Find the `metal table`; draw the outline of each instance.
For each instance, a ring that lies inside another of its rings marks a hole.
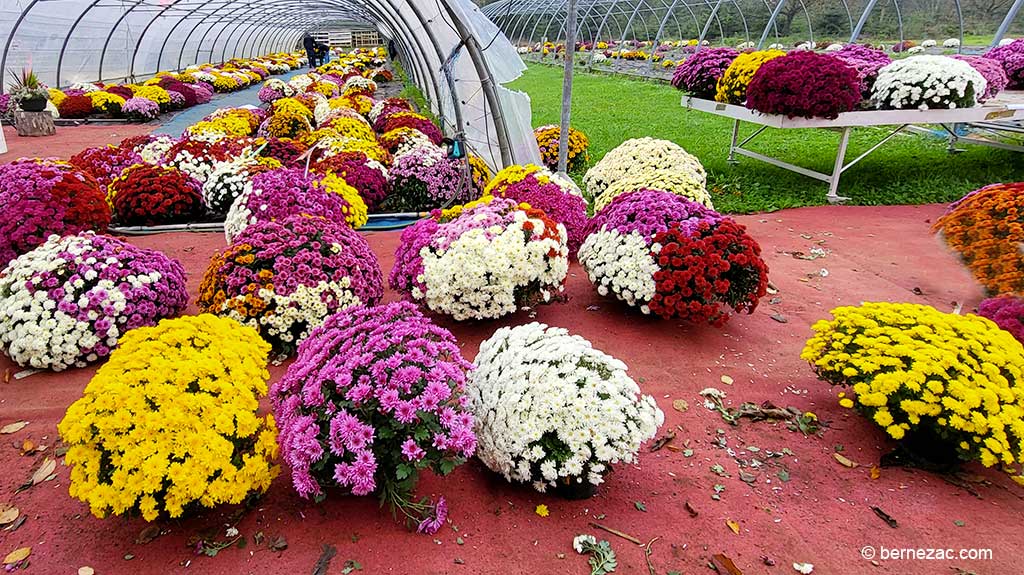
[[[970,108],[926,110],[868,110],[843,113],[833,120],[819,118],[807,119],[765,114],[737,105],[727,104],[683,95],[682,106],[688,110],[696,110],[734,119],[728,161],[736,164],[736,154],[759,160],[827,183],[829,188],[826,198],[831,203],[841,203],[849,198],[838,195],[838,188],[842,173],[869,155],[888,141],[911,126],[919,124],[941,125],[950,135],[952,141],[972,141],[956,135],[955,124],[971,124],[1024,119],[1024,104],[998,102]],[[797,129],[816,128],[841,132],[833,169],[830,174],[816,171],[744,148],[769,128],[782,129]],[[855,128],[882,126],[895,127],[867,150],[849,162],[845,160],[851,131]],[[739,128],[741,121],[761,126],[753,133],[739,142]]]

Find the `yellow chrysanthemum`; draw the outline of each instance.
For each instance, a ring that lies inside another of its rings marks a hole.
[[[265,491],[280,470],[273,462],[277,455],[276,428],[272,415],[258,416],[260,398],[267,394],[266,358],[270,348],[252,328],[244,327],[234,320],[204,314],[160,321],[157,326],[134,329],[124,335],[107,363],[101,366],[86,388],[83,397],[70,406],[58,429],[68,447],[66,462],[71,468],[69,494],[87,503],[96,517],[137,512],[150,521],[160,516],[177,517],[193,506],[211,507],[223,503],[239,503],[251,494]]]

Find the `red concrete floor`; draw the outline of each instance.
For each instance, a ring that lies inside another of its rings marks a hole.
[[[968,465],[970,492],[926,471],[886,468],[872,481],[869,468],[894,446],[875,425],[838,406],[835,391],[818,380],[798,356],[812,323],[836,305],[872,300],[923,302],[950,311],[957,301],[970,311],[982,293],[927,229],[943,207],[816,207],[739,218],[763,247],[781,302],[735,318],[722,330],[645,318],[595,293],[578,265],[570,268],[567,303],[537,308],[536,320],[566,327],[627,362],[644,391],[655,396],[668,418],[663,431],[678,430],[673,445],[693,449],[692,458],[668,449],[642,453],[638,465],[618,466],[595,498],[571,503],[505,483],[473,460],[446,478],[427,477],[420,483],[420,494],[448,497],[452,522],[435,536],[415,534],[394,523],[372,498],[333,496],[319,506],[295,496],[286,469],[258,505],[236,524],[249,545],[222,550],[216,557],[197,556],[186,542],[206,527],[223,530],[232,508],[221,508],[187,520],[160,522],[164,535],[144,545],[135,540],[146,524],[140,519],[94,519],[85,506],[67,495],[68,469],[58,465],[56,478],[15,495],[14,491],[41,463],[43,456],[20,456],[17,448],[24,439],[52,445],[57,441],[56,425],[67,406],[79,396],[94,368],[39,374],[0,385],[0,423],[31,420],[27,428],[0,439],[0,500],[18,506],[29,518],[15,533],[0,531],[0,553],[32,545],[30,573],[74,573],[79,566],[92,566],[96,573],[311,573],[325,543],[338,548],[329,573],[340,574],[346,560],[359,561],[365,573],[438,574],[588,574],[586,560],[572,551],[571,538],[586,531],[611,542],[619,558],[618,574],[706,573],[712,554],[727,554],[744,574],[792,574],[794,562],[813,563],[815,574],[1019,574],[1020,526],[1024,521],[1024,490],[997,471]],[[712,385],[728,391],[728,405],[767,400],[812,411],[831,426],[819,437],[805,437],[776,423],[743,421],[734,428],[703,406],[699,391]],[[193,295],[210,254],[224,245],[221,235],[180,233],[132,239],[139,245],[161,249],[185,263]],[[860,556],[863,548],[992,548],[992,560],[880,560],[876,566]],[[500,326],[531,321],[526,312],[501,321],[460,325],[442,320],[462,342],[466,358],[473,359],[480,342]],[[749,447],[793,453],[755,470],[755,483],[741,482],[736,458],[751,459]],[[399,234],[390,232],[367,234],[387,273]],[[588,526],[592,520],[652,543],[648,569],[643,548]],[[256,533],[287,538],[288,549],[276,553],[252,542]],[[832,250],[826,257],[807,262],[782,252],[808,252],[815,246]],[[861,466],[847,469],[832,457],[839,444],[844,455]],[[876,505],[899,523],[891,529],[871,510]],[[690,403],[685,413],[672,409],[675,398]],[[716,483],[725,486],[720,502],[712,499]],[[547,518],[534,513],[541,502],[551,509]],[[729,478],[711,473],[719,463]],[[739,534],[731,532],[727,520],[739,523]],[[19,369],[0,358],[0,369]],[[720,435],[731,452],[714,444]],[[782,314],[789,323],[774,321],[771,314]],[[271,376],[279,379],[285,367],[276,367]],[[687,501],[699,515],[692,517],[685,508]],[[720,382],[724,374],[734,379],[730,386]]]
[[[3,126],[3,132],[9,152],[0,156],[0,163],[5,163],[23,157],[53,157],[66,159],[85,148],[110,144],[117,144],[126,137],[149,134],[158,124],[118,124],[98,125],[58,126],[56,135],[44,137],[19,137],[14,126]]]

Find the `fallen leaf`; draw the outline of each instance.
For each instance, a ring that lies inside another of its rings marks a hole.
[[[770,318],[775,321],[783,324],[788,323],[788,319],[783,315],[778,313],[774,313],[772,314],[771,314]]]
[[[341,570],[342,575],[348,575],[354,571],[358,571],[363,569],[362,564],[357,561],[353,560],[347,560],[344,565],[342,572]]]
[[[332,559],[336,556],[337,550],[333,545],[321,544],[322,552],[313,569],[312,575],[327,575]],[[347,571],[343,571],[343,573],[351,573],[351,568]]]
[[[685,412],[689,406],[687,401],[683,399],[677,399],[672,402],[673,408],[677,411],[681,412]]]
[[[881,471],[879,467],[873,465],[870,470],[870,479],[875,480],[879,479],[880,475],[881,475]]]
[[[288,549],[288,544],[286,538],[283,536],[278,536],[269,540],[268,546],[269,550],[274,551],[282,551]]]
[[[124,555],[123,558],[126,561],[130,561],[134,559],[135,557],[134,555],[129,553]]]
[[[767,555],[762,555],[761,558],[762,562],[767,566],[774,566],[776,565],[776,561]]]
[[[966,523],[962,520],[954,520],[954,524],[959,527],[963,527],[965,524]]]
[[[858,466],[858,464],[839,453],[833,453],[833,456],[837,462],[846,467],[850,468],[854,468]]]
[[[774,297],[769,300],[769,304],[771,305],[775,305],[780,303],[783,301],[782,298],[778,297]]]
[[[804,575],[808,575],[813,572],[814,564],[806,563],[800,563],[794,562],[793,565],[794,570]]]
[[[688,512],[690,516],[694,518],[698,516],[699,514],[692,506],[689,501],[686,501],[684,505],[685,510]]]
[[[733,378],[727,375],[722,375],[720,379],[723,384],[728,385],[732,385],[733,383]]]
[[[740,477],[741,481],[746,482],[744,483],[752,484],[756,482],[756,476],[753,474],[744,471],[740,471]]]
[[[30,423],[27,421],[19,421],[12,423],[8,424],[0,428],[0,434],[12,434],[26,427]]]
[[[14,531],[21,527],[25,523],[27,519],[27,515],[22,515],[17,518],[14,522],[4,528],[5,531]]]
[[[78,574],[79,575],[94,575],[95,572],[93,568],[88,566],[84,566],[79,568],[77,572]]]
[[[880,508],[876,506],[872,506],[871,508],[874,513],[880,518],[884,521],[892,528],[897,528],[898,526],[897,521]]]
[[[664,447],[676,437],[675,431],[669,431],[668,433],[654,441],[649,448],[650,452],[656,452]]]
[[[769,282],[766,289],[767,293],[771,295],[775,295],[775,294],[779,293],[779,290],[770,282]]]
[[[31,547],[21,547],[11,552],[4,558],[3,563],[6,565],[15,564],[20,562],[27,558],[31,553]]]
[[[784,469],[777,472],[777,476],[781,481],[786,482],[790,481],[790,475],[788,471]]]
[[[737,567],[731,559],[723,554],[714,554],[712,557],[712,564],[717,572],[721,575],[743,575],[742,571]]]
[[[5,503],[0,503],[0,525],[5,525],[14,522],[20,515],[20,510],[16,507],[11,506]]]
[[[39,445],[35,443],[29,439],[25,439],[22,443],[20,451],[21,455],[28,455],[45,450],[47,446],[43,445]]]
[[[135,541],[136,544],[143,545],[152,541],[161,535],[161,528],[157,525],[149,525],[139,533]]]
[[[634,504],[635,508],[639,511],[644,512],[648,511],[644,503],[640,501],[635,501]]]
[[[735,521],[731,520],[727,520],[726,523],[729,528],[736,534],[740,534],[740,525]]]
[[[919,287],[915,286],[912,290],[912,291],[915,295],[919,295],[919,296],[924,294],[923,290]]]

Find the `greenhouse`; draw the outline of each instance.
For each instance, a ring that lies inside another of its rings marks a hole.
[[[0,562],[7,573],[608,574],[1018,574],[1016,526],[1024,516],[1024,34],[1020,0],[231,0],[0,0],[0,465]]]

